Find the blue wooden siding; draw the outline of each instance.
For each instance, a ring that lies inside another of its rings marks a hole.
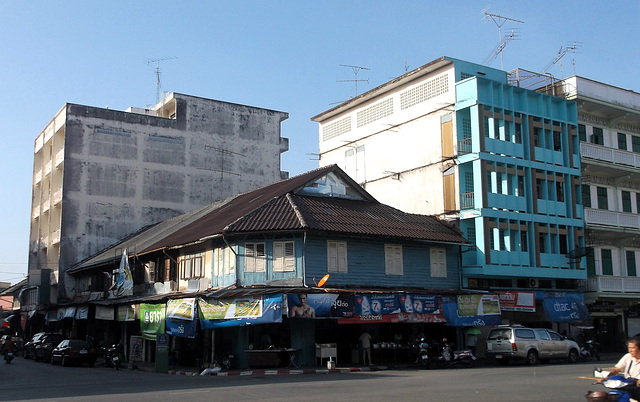
[[[387,242],[389,244],[401,244],[403,255],[403,275],[386,275],[385,270],[385,260],[384,241],[362,239],[362,240],[331,238],[308,238],[305,247],[305,259],[306,281],[307,285],[313,285],[313,279],[318,280],[328,273],[327,256],[327,240],[347,241],[347,255],[348,273],[330,273],[330,278],[327,286],[342,286],[351,285],[395,288],[400,287],[407,287],[437,289],[450,289],[459,287],[459,268],[458,247],[444,247],[446,250],[447,278],[431,278],[430,246],[425,244],[409,243]]]

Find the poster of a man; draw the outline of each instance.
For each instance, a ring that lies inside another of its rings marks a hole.
[[[315,318],[315,309],[307,303],[308,295],[304,293],[300,293],[298,296],[299,303],[296,305],[290,308],[289,317],[298,317]]]

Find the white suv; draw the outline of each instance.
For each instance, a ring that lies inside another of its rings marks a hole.
[[[511,326],[499,326],[492,329],[488,335],[486,343],[487,348],[486,357],[495,358],[499,365],[507,365],[510,360],[524,360],[531,365],[552,359],[565,359],[571,363],[575,363],[579,357],[579,347],[576,342],[565,338],[556,332],[548,329],[540,328],[529,328],[513,325]]]

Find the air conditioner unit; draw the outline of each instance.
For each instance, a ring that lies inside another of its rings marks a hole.
[[[528,283],[528,287],[533,288],[538,288],[539,286],[539,282],[538,278],[529,278]]]

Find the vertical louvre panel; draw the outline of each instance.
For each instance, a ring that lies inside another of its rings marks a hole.
[[[328,272],[339,272],[338,266],[338,262],[337,258],[338,250],[337,244],[338,243],[329,241],[327,244],[328,262]]]
[[[255,267],[255,272],[265,272],[266,268],[266,257],[265,244],[263,243],[257,243],[256,245],[255,258],[256,256]]]
[[[255,272],[256,268],[255,253],[255,244],[251,243],[247,243],[245,246],[245,272]]]
[[[337,244],[337,268],[338,272],[346,273],[347,271],[347,244],[342,242]]]

